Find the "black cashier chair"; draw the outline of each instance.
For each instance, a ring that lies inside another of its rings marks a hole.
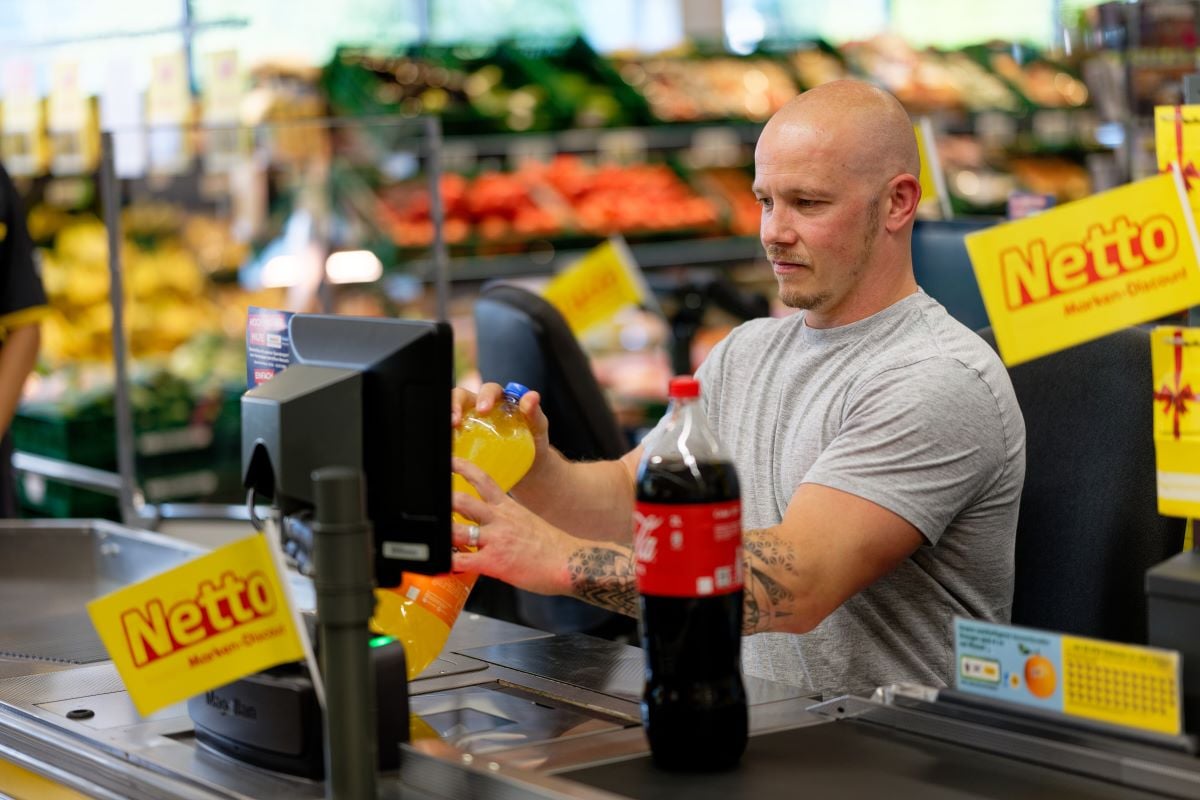
[[[484,382],[519,382],[541,393],[543,409],[549,419],[551,444],[571,460],[617,459],[630,449],[630,442],[620,428],[591,369],[588,359],[561,314],[542,297],[516,286],[498,283],[484,286],[474,308],[479,371]],[[471,599],[479,598],[478,610],[556,633],[585,632],[610,638],[631,639],[636,629],[635,621],[568,597],[549,597],[516,590],[494,581],[482,581]]]
[[[959,220],[920,220],[915,223],[912,238],[912,252],[914,275],[918,284],[924,292],[942,304],[953,317],[972,330],[977,330],[989,324],[988,319],[965,245],[964,237],[968,234],[988,228],[1002,221],[995,218],[976,218]]]
[[[1027,467],[1017,529],[1012,623],[1133,644],[1147,642],[1147,603],[1144,587],[1146,570],[1182,550],[1185,520],[1159,516],[1157,506],[1149,332],[1139,328],[1130,328],[1008,369],[1027,429]],[[995,348],[994,334],[989,327],[979,333]]]

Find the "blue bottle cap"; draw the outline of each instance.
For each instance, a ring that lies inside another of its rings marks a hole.
[[[508,382],[504,388],[504,394],[510,398],[515,402],[520,400],[529,390],[529,388],[517,382]]]

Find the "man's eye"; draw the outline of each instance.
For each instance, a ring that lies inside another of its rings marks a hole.
[[[769,208],[772,206],[772,202],[770,198],[762,197],[757,197],[756,200],[759,205],[765,208]]]

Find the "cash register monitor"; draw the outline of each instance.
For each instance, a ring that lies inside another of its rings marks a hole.
[[[439,322],[297,314],[289,322],[293,363],[265,383],[247,392],[242,401],[242,456],[244,484],[259,496],[271,499],[284,515],[301,513],[313,506],[312,471],[325,466],[353,466],[364,472],[367,514],[374,527],[375,577],[379,586],[398,586],[404,570],[433,574],[450,570],[450,474],[451,431],[448,419],[449,396],[453,386],[453,343],[450,325]]]

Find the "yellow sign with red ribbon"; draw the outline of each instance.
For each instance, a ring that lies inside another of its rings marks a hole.
[[[1200,105],[1182,105],[1178,106],[1156,106],[1154,112],[1156,153],[1159,172],[1168,172],[1175,163],[1179,166],[1188,190],[1190,206],[1194,214],[1200,211],[1200,185],[1196,184],[1200,176]]]
[[[1018,221],[1000,225],[966,236],[966,245],[1001,355],[1006,364],[1013,365],[1200,304],[1200,268],[1195,220],[1189,209],[1181,175],[1176,171],[1152,177]]]
[[[104,646],[122,678],[139,713],[144,715],[276,664],[303,659],[304,655],[286,595],[263,536],[254,534],[142,582],[115,591],[88,604],[88,612]]]
[[[1164,326],[1153,329],[1151,341],[1155,438],[1159,512],[1165,516],[1200,517],[1200,328]]]

